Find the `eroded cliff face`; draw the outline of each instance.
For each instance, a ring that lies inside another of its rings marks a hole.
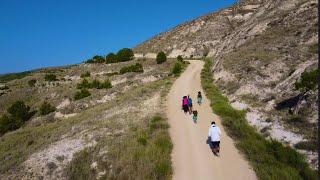
[[[200,58],[205,56],[213,58],[214,64],[212,71],[215,82],[229,98],[234,107],[240,109],[248,109],[247,118],[250,124],[254,126],[266,136],[277,139],[294,147],[308,156],[310,164],[316,167],[317,160],[316,147],[316,135],[317,107],[316,103],[318,100],[317,91],[313,90],[304,94],[294,88],[294,84],[301,76],[304,71],[310,71],[317,68],[318,52],[318,25],[317,12],[318,0],[276,0],[254,1],[245,0],[231,7],[198,18],[180,25],[169,31],[158,35],[136,47],[134,52],[145,53],[165,51],[169,57],[175,57],[179,55],[186,57]]]

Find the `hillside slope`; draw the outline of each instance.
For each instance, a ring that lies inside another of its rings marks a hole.
[[[22,79],[12,79],[1,84],[1,88],[0,103],[0,115],[8,114],[7,109],[17,100],[23,101],[33,110],[39,110],[18,129],[3,133],[2,128],[5,121],[0,118],[0,179],[118,179],[170,179],[172,172],[170,157],[172,146],[168,131],[168,126],[163,115],[164,111],[163,100],[175,78],[170,75],[170,70],[176,61],[171,59],[162,64],[157,64],[155,60],[149,60],[136,59],[131,61],[108,64],[103,63],[81,64],[64,67],[42,69],[30,72],[24,77],[16,76]],[[87,88],[91,95],[78,100],[74,96],[85,79],[90,82],[97,80],[101,82],[109,79],[113,87],[105,88]],[[143,66],[143,72],[137,72],[119,73],[123,67],[127,67],[139,63]],[[41,105],[45,100],[57,109],[44,115],[39,112]],[[45,81],[47,74],[54,74],[56,77],[54,81]]]
[[[304,71],[311,71],[317,68],[318,37],[317,26],[318,26],[317,11],[318,1],[312,0],[275,0],[255,1],[245,0],[233,6],[198,18],[180,25],[167,32],[162,33],[134,48],[135,53],[156,53],[162,50],[172,57],[179,55],[186,57],[201,58],[205,56],[214,58],[214,63],[212,70],[215,82],[228,97],[235,108],[248,110],[247,120],[267,137],[274,138],[294,147],[308,156],[309,163],[315,168],[317,163],[316,129],[317,113],[316,103],[318,99],[316,90],[309,91],[305,94],[295,89],[294,84],[299,79]]]

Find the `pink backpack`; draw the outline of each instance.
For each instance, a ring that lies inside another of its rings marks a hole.
[[[188,105],[188,98],[183,98],[183,105]]]

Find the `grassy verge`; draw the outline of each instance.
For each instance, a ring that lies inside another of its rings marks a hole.
[[[226,129],[228,134],[236,141],[236,145],[247,158],[254,169],[259,179],[313,179],[317,179],[317,175],[315,171],[311,170],[304,157],[293,149],[285,146],[278,142],[273,140],[267,140],[255,131],[256,130],[247,123],[245,116],[245,111],[239,111],[232,108],[226,97],[224,97],[217,87],[213,84],[213,80],[211,70],[212,64],[212,60],[206,58],[204,67],[201,74],[201,84],[205,91],[206,95],[211,102],[211,106],[214,112],[222,118],[222,123]]]

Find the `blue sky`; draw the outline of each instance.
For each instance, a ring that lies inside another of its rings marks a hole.
[[[113,1],[107,0],[0,0],[0,73],[17,72],[43,67],[79,63],[97,54],[104,55],[109,52],[116,51],[123,47],[132,47],[150,38],[159,33],[167,30],[183,22],[222,8],[227,7],[236,2],[236,0],[121,0]]]

